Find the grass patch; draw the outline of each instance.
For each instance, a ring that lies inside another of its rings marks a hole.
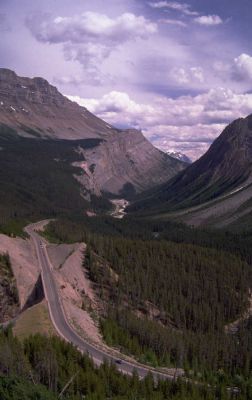
[[[29,222],[27,220],[23,219],[10,219],[12,220],[8,220],[6,223],[0,224],[0,233],[2,233],[11,237],[15,237],[18,236],[24,238],[28,237],[27,236],[27,235],[24,231],[25,226],[28,225]]]
[[[38,231],[39,235],[43,237],[51,244],[60,244],[64,243],[64,242],[51,232],[49,228],[48,230],[46,226],[45,229],[42,231]]]
[[[50,319],[49,312],[46,304],[43,300],[42,302],[29,308],[20,315],[17,320],[13,329],[13,334],[22,340],[30,335],[33,335],[37,333],[43,334],[49,336],[55,335],[56,333],[54,328]]]

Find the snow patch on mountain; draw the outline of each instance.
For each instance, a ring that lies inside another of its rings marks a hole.
[[[192,160],[186,155],[180,152],[173,150],[167,150],[166,153],[170,156],[181,161],[188,163],[192,163]]]

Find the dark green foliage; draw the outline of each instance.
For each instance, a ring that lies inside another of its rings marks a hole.
[[[238,341],[236,336],[228,335],[224,332],[224,325],[240,316],[247,307],[248,291],[251,286],[251,269],[245,261],[252,265],[252,242],[250,234],[238,235],[227,232],[196,229],[171,222],[139,220],[127,217],[121,221],[106,217],[99,217],[55,221],[49,225],[48,230],[55,239],[66,241],[84,241],[89,243],[88,267],[90,271],[90,277],[100,286],[100,295],[103,300],[115,305],[111,315],[109,311],[109,322],[103,322],[104,333],[108,340],[124,348],[124,351],[131,352],[137,356],[154,350],[159,363],[175,363],[196,369],[213,370],[224,367],[228,374],[235,375],[237,371],[246,371],[246,364],[251,358],[251,349],[248,345],[248,328]],[[148,302],[154,303],[160,312],[156,320],[148,321],[150,317]],[[134,314],[122,311],[122,304],[133,310],[137,308],[145,318],[138,320]],[[120,276],[116,282],[109,266]],[[157,350],[156,343],[160,343],[162,351]]]
[[[62,218],[59,220],[51,222],[47,227],[47,231],[52,240],[66,242],[74,242],[86,240],[86,237],[91,233],[116,237],[135,239],[148,240],[156,239],[156,241],[165,240],[171,241],[175,243],[184,243],[191,244],[223,251],[233,254],[245,260],[252,265],[252,231],[242,234],[238,234],[227,231],[212,230],[200,228],[196,229],[183,224],[175,223],[172,221],[146,220],[129,217],[120,220],[107,216],[102,216],[89,218],[84,216],[80,217],[76,217],[72,216],[71,218]]]
[[[115,367],[106,363],[97,369],[86,355],[82,355],[72,346],[55,337],[48,338],[37,335],[27,338],[23,345],[11,335],[11,331],[4,332],[0,330],[0,400],[53,400],[57,398],[66,384],[74,376],[73,380],[61,398],[71,400],[94,399],[98,400],[111,399],[124,400],[128,399],[159,400],[216,400],[215,390],[222,390],[224,394],[222,398],[231,399],[225,386],[220,387],[221,381],[217,382],[216,389],[199,385],[195,385],[178,380],[177,382],[163,381],[155,382],[150,374],[140,381],[136,373],[131,377],[120,374]],[[249,386],[249,381],[239,382],[239,388],[246,391]],[[238,395],[236,399],[243,400],[242,396]]]
[[[152,351],[151,348],[152,347],[150,343],[143,344],[143,341],[137,333],[138,332],[133,333],[129,326],[129,318],[130,314],[124,311],[120,316],[120,313],[115,314],[111,314],[110,317],[101,321],[101,330],[104,338],[106,342],[109,346],[115,346],[127,354],[133,355],[141,362],[145,364],[149,364],[155,367],[162,364],[167,366],[167,359],[162,361],[160,356],[157,360],[157,352]],[[143,322],[139,320],[139,326]],[[144,324],[144,328],[150,328]],[[135,318],[132,314],[130,318]],[[123,321],[127,323],[125,325]]]
[[[154,304],[163,314],[163,320],[171,318],[174,325],[179,329],[185,329],[204,333],[220,330],[224,324],[237,318],[248,306],[248,297],[249,289],[252,285],[252,274],[249,266],[234,256],[224,253],[191,245],[179,244],[163,241],[149,241],[131,240],[103,237],[95,237],[90,240],[90,244],[95,253],[107,260],[119,277],[117,290],[125,295],[133,307],[140,307],[143,302],[148,301]]]
[[[34,385],[33,383],[26,380],[14,377],[0,377],[0,399],[3,400],[55,400],[58,398],[54,394],[48,391],[44,386],[40,385]]]
[[[80,185],[73,175],[77,175],[82,172],[79,168],[72,166],[72,162],[83,160],[83,157],[77,151],[78,147],[87,148],[91,148],[99,144],[101,140],[95,139],[89,139],[77,141],[30,139],[17,136],[8,128],[0,126],[0,179],[1,183],[0,202],[0,230],[8,233],[10,221],[30,220],[41,219],[45,217],[53,217],[57,215],[69,215],[71,214],[80,215],[91,205],[81,197],[81,189]],[[94,196],[96,202],[95,209],[104,207],[109,208],[109,202],[104,200],[100,203]]]
[[[205,371],[216,371],[222,367],[229,376],[234,376],[237,372],[248,373],[248,364],[252,363],[252,346],[247,346],[250,331],[245,328],[239,338],[225,333],[225,325],[241,316],[248,307],[249,290],[252,286],[252,268],[238,257],[225,252],[186,244],[155,240],[124,239],[120,237],[100,236],[88,233],[85,239],[89,244],[86,265],[90,272],[90,277],[100,286],[100,296],[105,302],[113,305],[108,311],[109,320],[102,322],[102,329],[108,342],[118,345],[139,357],[152,352],[156,358],[151,356],[153,363],[173,365]],[[143,315],[140,320],[134,314],[136,310]],[[155,316],[150,317],[154,306]],[[114,278],[115,272],[118,278]]]
[[[205,334],[199,333],[196,334],[191,331],[170,329],[145,318],[138,318],[132,312],[120,309],[120,311],[114,310],[110,310],[108,318],[101,323],[102,331],[107,342],[122,349],[126,353],[135,355],[137,359],[143,362],[162,366],[184,368],[190,378],[194,376],[201,380],[206,380],[212,384],[216,383],[221,372],[229,384],[237,385],[237,376],[241,376],[243,380],[248,378],[251,372],[252,354],[251,349],[252,345],[251,322],[245,324],[241,324],[239,331],[234,335],[226,334],[223,332],[218,332]]]
[[[11,265],[9,255],[8,253],[3,253],[5,254],[0,254],[0,262],[1,268],[5,269],[7,271],[8,275],[9,275],[13,276],[12,275]]]
[[[90,172],[93,173],[94,173],[96,165],[97,164],[91,164],[89,167]]]
[[[16,218],[12,219],[4,219],[3,217],[4,222],[1,224],[0,225],[0,232],[6,235],[14,237],[18,236],[24,238],[28,237],[27,236],[26,232],[24,231],[24,227],[27,225],[28,221],[24,219],[20,219]]]
[[[11,266],[10,259],[8,253],[3,253],[5,254],[0,254],[0,322],[4,322],[7,320],[12,318],[17,315],[18,311],[19,301],[18,293],[15,280]]]

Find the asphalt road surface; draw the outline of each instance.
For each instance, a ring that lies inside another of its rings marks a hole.
[[[134,370],[137,371],[138,375],[142,378],[150,372],[152,373],[155,379],[174,379],[175,370],[170,373],[164,373],[148,367],[132,362],[126,361],[122,358],[117,358],[87,342],[87,341],[79,336],[69,324],[65,315],[58,293],[47,251],[45,242],[35,230],[37,224],[33,224],[26,227],[26,232],[30,235],[33,240],[35,247],[39,263],[45,296],[47,301],[51,319],[54,326],[60,336],[77,347],[81,352],[88,353],[96,365],[100,365],[105,360],[116,365],[117,369],[126,374],[132,374]]]

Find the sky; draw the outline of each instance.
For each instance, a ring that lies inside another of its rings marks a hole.
[[[59,89],[62,93],[113,125],[123,128],[134,127],[142,130],[145,136],[157,147],[163,150],[174,150],[187,154],[193,161],[201,156],[208,148],[212,142],[232,120],[252,113],[252,26],[251,22],[252,0],[191,0],[185,1],[151,0],[0,0],[0,67],[13,69],[18,75],[31,77],[42,76]]]

